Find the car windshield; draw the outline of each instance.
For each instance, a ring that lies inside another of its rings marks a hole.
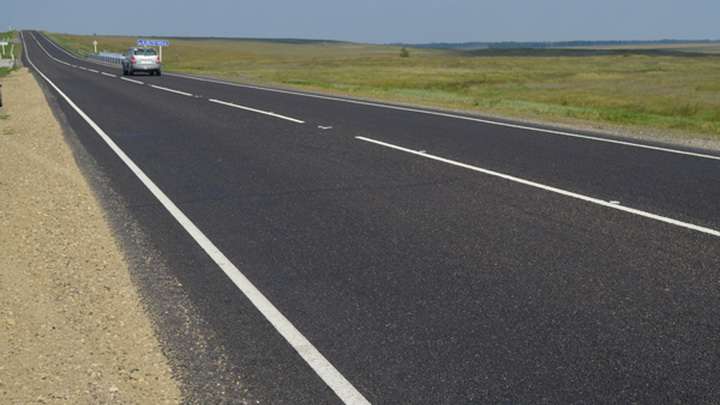
[[[133,52],[134,55],[139,55],[152,56],[156,55],[156,51],[153,49],[135,49]]]

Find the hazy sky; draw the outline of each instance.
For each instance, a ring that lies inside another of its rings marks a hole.
[[[62,32],[83,33],[207,36],[272,37],[321,38],[383,43],[396,42],[534,41],[588,39],[609,39],[720,38],[720,0],[450,0],[440,1],[418,0],[236,0],[213,0],[191,1],[163,0],[135,1],[75,0],[4,0],[0,14],[0,26],[4,31],[8,25]]]

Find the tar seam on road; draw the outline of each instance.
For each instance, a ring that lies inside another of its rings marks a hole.
[[[28,48],[21,33],[27,60],[37,73],[55,89],[62,97],[88,124],[158,200],[172,216],[232,281],[271,324],[317,374],[338,396],[345,404],[369,404],[369,402],[297,329],[205,235],[175,204],[130,158],[103,130],[43,73],[31,61]]]
[[[720,230],[713,229],[677,220],[637,209],[623,206],[614,201],[607,201],[535,182],[510,175],[482,168],[468,164],[426,153],[425,151],[414,150],[370,138],[359,136],[355,136],[356,139],[400,151],[449,164],[518,183],[573,198],[621,211],[692,230],[718,237],[720,237]]]
[[[186,96],[193,97],[193,94],[177,90],[155,85],[150,85],[150,87],[160,90],[161,90],[177,94]]]
[[[286,120],[300,124],[304,124],[305,122],[301,120],[271,112],[261,110],[236,104],[215,99],[209,99],[208,101],[215,103],[248,111],[266,115]]]

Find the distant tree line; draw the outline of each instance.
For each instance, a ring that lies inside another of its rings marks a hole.
[[[594,41],[561,41],[539,42],[516,42],[512,41],[502,42],[489,42],[437,43],[413,44],[400,43],[391,45],[419,48],[450,49],[466,50],[485,49],[533,49],[556,48],[582,47],[601,46],[647,45],[683,44],[690,43],[715,43],[720,41],[712,40],[691,40],[669,39],[644,41],[640,40],[616,40]]]

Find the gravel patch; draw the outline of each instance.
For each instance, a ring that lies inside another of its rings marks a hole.
[[[0,329],[0,404],[47,403],[177,403],[182,399],[179,388],[131,279],[127,263],[98,202],[78,167],[71,151],[64,141],[62,130],[47,104],[40,87],[25,68],[2,79],[5,108],[0,111],[0,222]]]

